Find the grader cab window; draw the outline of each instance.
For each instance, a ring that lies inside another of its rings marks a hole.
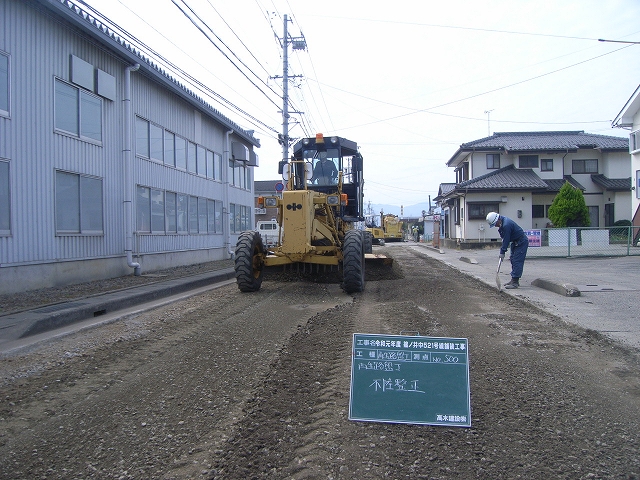
[[[308,179],[308,183],[312,185],[320,185],[324,186],[337,184],[340,165],[339,153],[337,149],[328,149],[327,151],[305,150],[304,155],[305,161],[310,162],[312,166],[312,174]]]

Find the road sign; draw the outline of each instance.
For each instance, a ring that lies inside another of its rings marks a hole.
[[[284,184],[281,182],[279,182],[275,184],[275,190],[278,192],[282,192],[284,189]]]
[[[349,412],[349,420],[471,427],[468,351],[468,339],[414,336],[368,334],[354,334]]]

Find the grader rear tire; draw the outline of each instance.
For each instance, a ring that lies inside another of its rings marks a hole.
[[[236,247],[235,254],[235,273],[238,287],[241,292],[254,292],[260,289],[263,277],[263,255],[265,250],[259,232],[247,231],[240,234]]]
[[[365,230],[364,232],[363,230],[364,251],[365,254],[369,254],[373,253],[372,244],[373,246],[373,234],[370,232]]]
[[[364,247],[363,236],[360,231],[354,230],[350,230],[346,232],[343,247],[343,289],[348,293],[363,292],[365,282],[364,278],[364,267],[365,263],[364,256]]]

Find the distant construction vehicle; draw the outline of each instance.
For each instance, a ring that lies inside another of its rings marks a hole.
[[[404,232],[403,230],[404,222],[401,221],[397,215],[387,214],[382,217],[382,226],[384,233],[384,237],[385,241],[390,242],[396,242],[404,240]]]

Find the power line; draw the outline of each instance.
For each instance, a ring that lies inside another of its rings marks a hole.
[[[125,38],[133,44],[135,43],[137,48],[145,50],[145,54],[164,64],[174,72],[180,75],[188,81],[192,87],[200,91],[222,106],[230,110],[242,115],[253,125],[260,130],[268,134],[268,131],[277,133],[277,130],[258,119],[213,90],[179,67],[123,28],[115,22],[105,17],[83,0],[76,0],[93,13],[104,25],[109,24],[109,28],[113,29],[120,37]],[[118,0],[120,4],[143,22],[148,25],[157,33],[192,60],[199,64],[195,59],[147,22],[141,17],[127,6]],[[224,84],[227,85],[214,74],[205,68],[210,73]]]
[[[529,82],[573,67],[583,64],[630,47],[631,45],[626,46],[583,61],[579,62],[533,77],[520,81],[466,97],[451,101],[435,106],[422,109],[414,110],[411,112],[363,124],[342,128],[345,129],[355,128],[388,121],[420,113],[433,113],[428,111],[475,98]]]
[[[564,39],[583,40],[593,41],[601,39],[587,37],[570,36],[564,35],[546,34],[531,32],[512,31],[506,30],[493,29],[474,27],[467,27],[451,25],[434,24],[418,22],[400,21],[388,20],[380,19],[362,18],[344,17],[324,15],[314,15],[315,17],[324,18],[342,19],[350,21],[355,21],[381,23],[404,25],[419,26],[448,29],[476,31],[490,33],[496,33],[516,35],[533,36]]]
[[[178,0],[171,0],[174,4],[193,24],[209,41],[213,45],[217,48],[241,74],[259,91],[272,103],[277,107],[278,107],[277,103],[272,100],[243,70],[239,68],[237,64],[220,48],[194,20],[193,18],[184,11],[178,3]],[[197,19],[228,49],[235,58],[268,88],[277,95],[279,95],[262,80],[241,60],[237,56],[202,19],[184,0],[181,1]]]

